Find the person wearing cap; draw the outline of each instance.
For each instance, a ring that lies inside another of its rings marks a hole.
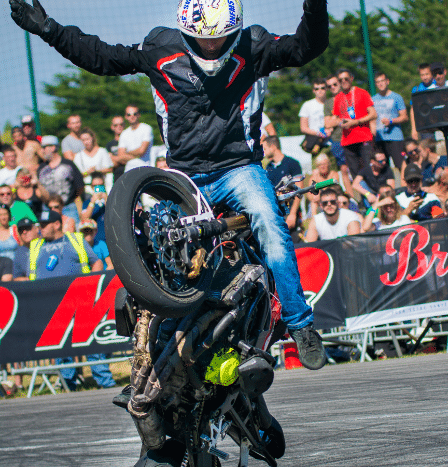
[[[441,203],[435,194],[426,192],[422,190],[422,181],[423,177],[421,168],[412,162],[405,168],[404,175],[406,186],[406,190],[397,195],[396,198],[398,202],[403,209],[403,215],[407,215],[412,220],[417,221],[421,221],[434,218],[432,212],[434,207],[437,214],[441,211],[436,208],[441,208]]]
[[[104,269],[109,270],[113,269],[113,265],[112,263],[107,245],[105,241],[97,238],[97,231],[98,233],[97,223],[92,219],[87,219],[80,222],[78,226],[78,231],[84,235],[84,238],[87,242],[92,248],[94,252],[97,256],[103,263]]]
[[[444,64],[440,62],[433,62],[430,66],[431,73],[433,77],[434,81],[427,89],[433,89],[442,88],[448,86],[448,82],[446,79],[447,70]]]
[[[17,155],[17,165],[28,168],[31,173],[35,173],[43,159],[43,151],[41,146],[37,140],[27,140],[21,127],[16,126],[12,128],[11,133]]]
[[[35,127],[35,123],[33,118],[32,115],[24,115],[21,120],[23,133],[24,133],[26,140],[32,140],[36,141],[40,143],[42,138],[41,136],[37,135],[36,134]]]
[[[40,165],[37,174],[39,181],[47,190],[51,194],[59,194],[62,198],[64,203],[63,214],[68,216],[74,218],[76,223],[80,221],[80,214],[82,206],[82,201],[81,197],[84,191],[84,184],[82,174],[73,162],[62,157],[58,151],[59,145],[59,141],[57,137],[52,135],[47,135],[42,137],[42,144],[44,151],[45,162]]]
[[[59,213],[52,211],[43,211],[39,219],[39,223],[41,228],[41,238],[32,240],[30,246],[28,264],[24,265],[20,265],[21,270],[28,270],[28,279],[32,281],[39,279],[53,278],[61,276],[78,275],[104,270],[102,263],[94,253],[81,234],[77,233],[62,233],[62,219]]]
[[[142,73],[150,77],[160,133],[168,150],[168,165],[189,175],[212,205],[225,201],[231,209],[247,213],[255,237],[260,244],[263,258],[273,273],[282,307],[282,318],[298,348],[300,360],[305,367],[316,370],[324,366],[326,359],[321,337],[313,327],[313,310],[305,300],[290,232],[279,208],[274,190],[262,166],[263,151],[260,141],[260,128],[269,75],[284,68],[304,66],[324,52],[329,42],[329,19],[326,0],[304,0],[303,15],[294,34],[277,35],[256,24],[243,28],[243,6],[241,0],[222,0],[215,2],[208,0],[180,0],[177,11],[177,28],[155,27],[139,45],[129,46],[107,44],[94,35],[85,34],[76,26],[63,26],[48,15],[38,0],[33,0],[32,6],[24,0],[9,0],[12,20],[21,28],[37,35],[74,64],[96,75],[122,75]]]
[[[39,225],[28,218],[24,218],[17,223],[18,235],[21,242],[21,245],[17,248],[13,268],[13,277],[15,281],[20,281],[29,280],[29,249],[32,241],[40,237]]]

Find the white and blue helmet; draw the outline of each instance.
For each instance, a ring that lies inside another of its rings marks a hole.
[[[236,32],[242,28],[243,20],[243,8],[240,0],[180,0],[177,13],[177,21],[179,29],[186,35],[197,38],[218,38],[227,36]]]

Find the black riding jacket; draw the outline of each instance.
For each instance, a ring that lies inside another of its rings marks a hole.
[[[52,19],[50,30],[41,37],[74,64],[96,75],[121,75],[143,73],[150,78],[159,126],[164,142],[168,149],[168,165],[189,174],[210,172],[221,169],[238,167],[262,159],[263,153],[260,143],[260,129],[264,98],[269,73],[285,67],[304,65],[322,53],[328,45],[328,16],[325,0],[307,0],[304,6],[304,16],[294,35],[274,36],[260,26],[252,26],[243,30],[240,40],[226,64],[215,76],[207,76],[190,56],[178,30],[160,27],[153,29],[142,43],[133,46],[109,45],[101,41],[97,36],[87,35],[75,26],[61,26]]]

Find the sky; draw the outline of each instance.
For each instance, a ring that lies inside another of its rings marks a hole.
[[[65,0],[42,0],[41,2],[48,15],[63,25],[76,25],[85,33],[98,35],[102,40],[112,44],[121,43],[127,45],[139,43],[153,27],[161,25],[174,27],[178,0],[78,0],[72,3]],[[24,33],[11,19],[8,0],[0,0],[0,132],[8,120],[13,125],[19,124],[21,116],[31,113],[32,105]],[[295,31],[302,14],[302,1],[294,0],[244,0],[244,25],[259,24],[276,34],[283,34]],[[66,66],[71,64],[36,36],[31,35],[31,44],[38,105],[40,110],[53,113],[52,99],[43,93],[43,83],[54,83],[54,75],[67,72]],[[328,0],[329,13],[339,19],[343,18],[346,11],[360,10],[359,0]],[[365,0],[367,13],[379,7],[386,9],[390,6],[400,6],[400,0]]]

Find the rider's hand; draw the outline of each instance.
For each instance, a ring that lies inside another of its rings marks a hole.
[[[12,11],[11,16],[18,26],[32,34],[41,35],[49,30],[49,18],[38,0],[33,0],[33,6],[29,5],[25,0],[9,0],[10,6]]]

